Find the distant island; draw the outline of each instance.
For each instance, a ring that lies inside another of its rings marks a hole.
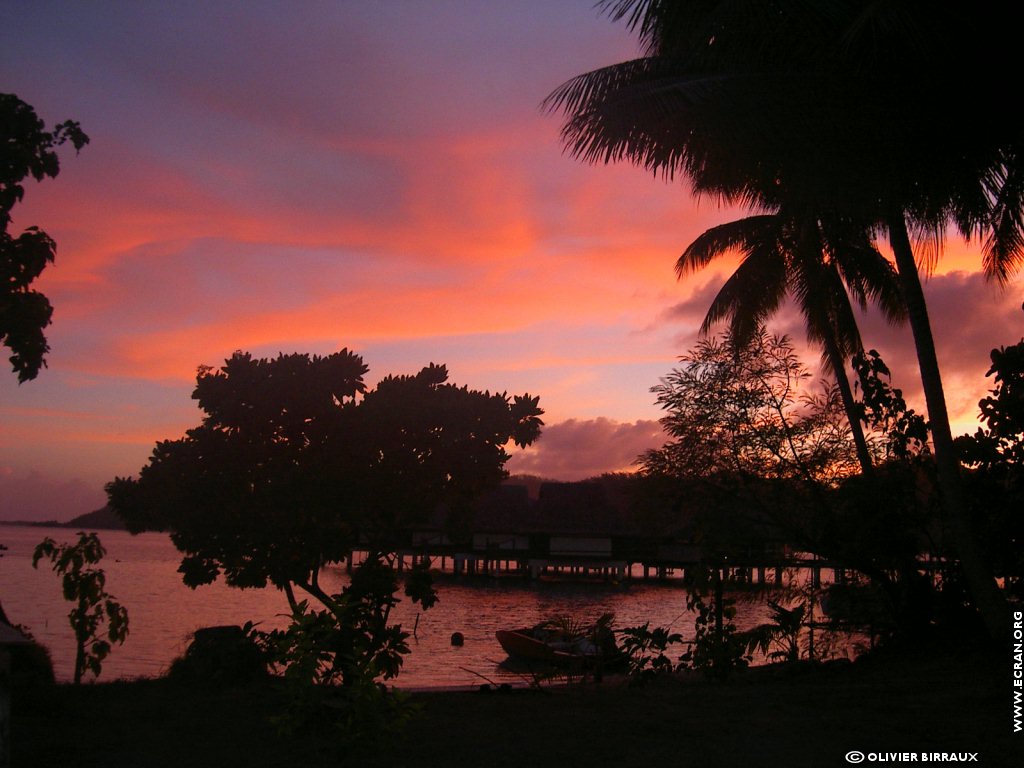
[[[123,522],[109,506],[105,506],[97,510],[77,516],[65,522],[55,520],[43,521],[26,521],[22,520],[6,521],[0,521],[0,523],[7,525],[39,527],[55,527],[102,530],[125,530],[126,526]]]

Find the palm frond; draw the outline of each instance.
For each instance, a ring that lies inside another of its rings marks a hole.
[[[677,261],[675,268],[678,277],[703,269],[714,259],[734,251],[748,253],[754,247],[778,240],[780,235],[779,229],[781,221],[774,213],[747,217],[710,228],[695,239],[686,249]]]
[[[993,277],[1002,285],[1006,284],[1024,262],[1024,171],[1020,164],[1020,156],[1015,152],[1006,152],[1000,163],[989,171],[983,179],[983,183],[992,200],[991,209],[987,217],[987,228],[983,249],[983,265],[986,275]]]
[[[681,174],[689,177],[695,191],[749,204],[760,202],[771,208],[776,203],[775,186],[788,177],[806,180],[800,186],[808,200],[836,195],[835,187],[817,172],[822,167],[843,167],[849,177],[861,166],[835,152],[823,137],[850,130],[850,124],[872,123],[866,114],[843,114],[830,103],[836,101],[834,81],[818,73],[736,72],[708,69],[677,58],[658,56],[632,60],[583,74],[559,86],[541,104],[543,110],[566,114],[560,138],[571,156],[589,163],[610,163],[626,160],[670,180]]]
[[[831,257],[853,297],[863,309],[868,302],[878,307],[889,324],[905,323],[907,312],[900,287],[898,275],[892,263],[882,255],[880,251],[865,238],[863,241],[857,240],[831,245]]]
[[[771,242],[752,248],[738,267],[721,288],[710,306],[700,329],[702,334],[706,334],[716,324],[724,320],[728,321],[731,335],[738,345],[743,345],[753,337],[773,313],[777,311],[788,291],[788,278],[785,261],[779,258],[779,252]]]
[[[823,347],[823,363],[831,365],[827,352],[828,342],[832,342],[845,360],[861,349],[862,343],[857,322],[847,290],[837,270],[814,259],[803,258],[795,260],[791,280],[792,292],[806,320],[808,339]]]

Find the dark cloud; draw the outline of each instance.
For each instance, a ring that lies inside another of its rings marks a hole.
[[[698,326],[702,323],[709,307],[720,289],[723,279],[712,279],[694,289],[688,298],[664,310],[657,319],[656,324],[675,323],[681,322]]]
[[[651,420],[639,420],[633,423],[615,421],[601,417],[588,420],[572,419],[545,427],[540,440],[528,450],[514,454],[506,466],[512,474],[532,474],[559,480],[579,480],[607,472],[629,470],[638,456],[646,450],[657,447],[665,442],[665,436],[658,422]]]
[[[681,326],[686,329],[673,336],[673,344],[682,352],[691,348],[698,338],[699,330],[712,303],[726,280],[726,275],[720,275],[695,288],[688,298],[669,307],[661,312],[653,323],[653,327]],[[787,302],[769,322],[769,328],[773,333],[788,335],[799,343],[805,335],[803,321],[795,307]],[[711,327],[711,334],[723,333],[727,326],[723,321]]]
[[[1021,302],[1024,297],[1024,285],[1018,280],[1003,289],[988,280],[980,273],[953,272],[932,277],[923,285],[951,420],[965,422],[976,418],[978,401],[992,385],[984,376],[990,365],[990,352],[993,348],[1015,343],[1024,335],[1024,314],[1021,310]],[[889,327],[876,312],[864,317],[861,328],[865,346],[879,350],[892,371],[894,385],[902,388],[910,403],[923,410],[924,404],[914,343],[909,327]]]
[[[952,421],[961,423],[960,431],[967,429],[966,423],[976,418],[978,401],[992,385],[985,375],[990,363],[989,353],[993,348],[1015,343],[1024,335],[1024,314],[1021,310],[1024,285],[1019,279],[1002,288],[986,279],[982,273],[957,271],[935,276],[927,280],[924,285],[931,325],[942,372],[948,409]],[[911,406],[923,412],[924,403],[914,342],[909,326],[889,326],[877,311],[869,311],[860,315],[861,334],[866,348],[878,350],[892,372],[892,384],[902,389]],[[698,339],[697,329],[721,285],[722,279],[714,279],[696,288],[689,298],[663,311],[654,326],[675,326],[681,329],[672,339],[682,353],[692,348]],[[799,349],[806,345],[806,333],[803,318],[792,302],[788,302],[767,324],[770,332],[789,335]],[[819,359],[817,350],[808,349],[807,364],[816,371]],[[720,324],[712,332],[723,330]]]

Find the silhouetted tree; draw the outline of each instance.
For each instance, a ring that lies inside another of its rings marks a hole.
[[[677,261],[676,270],[680,276],[704,267],[715,258],[737,250],[742,262],[716,295],[701,327],[704,334],[718,321],[728,320],[732,338],[742,344],[779,308],[786,295],[794,296],[804,316],[809,340],[823,348],[823,357],[833,376],[847,416],[862,472],[871,473],[872,459],[846,370],[848,360],[863,348],[850,297],[851,293],[863,309],[870,298],[875,300],[891,322],[904,318],[895,272],[861,229],[808,212],[795,213],[782,208],[777,213],[752,216],[711,228],[691,243]]]
[[[989,395],[979,402],[982,425],[973,435],[960,436],[957,441],[963,463],[971,468],[966,480],[974,506],[975,519],[983,534],[998,575],[1003,578],[1007,589],[1019,598],[1024,592],[1024,505],[1024,338],[1016,344],[991,350],[991,366],[986,375],[994,378],[994,386]]]
[[[75,121],[64,121],[49,132],[30,106],[12,94],[0,94],[0,341],[12,351],[10,362],[20,382],[34,379],[45,362],[45,355],[49,349],[43,330],[51,321],[52,307],[44,295],[31,289],[31,284],[54,259],[57,244],[43,231],[33,225],[16,237],[8,232],[12,209],[24,196],[24,180],[30,176],[38,181],[59,175],[59,160],[55,149],[69,140],[78,151],[90,140]]]
[[[652,389],[666,414],[660,422],[672,439],[663,447],[645,453],[640,459],[647,472],[684,477],[709,477],[720,474],[761,478],[809,480],[829,484],[857,470],[855,450],[837,393],[829,387],[815,393],[809,385],[810,376],[787,338],[775,336],[760,328],[742,342],[727,333],[720,339],[703,339],[686,355],[680,358],[681,364]]]
[[[684,175],[698,192],[761,208],[777,205],[779,187],[790,206],[812,203],[889,236],[915,342],[932,431],[943,504],[971,594],[993,638],[1004,638],[1006,609],[970,525],[917,264],[938,251],[914,253],[910,234],[930,234],[937,243],[948,224],[983,240],[985,273],[1004,282],[1024,260],[1024,168],[1021,164],[1024,123],[1016,113],[980,121],[966,110],[954,114],[944,106],[949,92],[969,93],[979,103],[998,103],[1012,83],[1013,22],[1006,7],[995,4],[971,7],[849,2],[748,4],[662,0],[609,0],[600,5],[638,30],[646,56],[579,76],[556,90],[545,103],[568,114],[562,138],[573,155],[595,163],[626,159],[669,178]]]
[[[673,505],[690,511],[706,558],[714,562],[723,556],[746,556],[764,552],[766,546],[786,542],[816,552],[817,520],[827,517],[832,505],[828,493],[844,479],[859,472],[856,451],[837,391],[829,385],[816,389],[788,339],[771,335],[760,328],[746,344],[738,345],[730,335],[701,340],[653,390],[666,414],[660,422],[671,439],[661,448],[646,452],[639,460],[647,479],[674,478],[678,499]]]
[[[328,668],[314,662],[317,680],[371,671],[371,677],[396,671],[404,647],[387,623],[396,582],[379,571],[379,559],[399,543],[408,524],[442,507],[456,509],[505,477],[506,443],[528,446],[540,433],[542,412],[535,397],[488,393],[448,384],[445,366],[430,365],[414,376],[387,377],[369,392],[362,380],[368,369],[357,354],[344,350],[325,357],[296,354],[261,360],[237,351],[219,370],[201,366],[193,395],[206,416],[180,440],[160,442],[137,479],[117,478],[107,486],[111,506],[133,530],[166,529],[183,556],[180,571],[189,587],[209,583],[222,574],[231,587],[261,587],[271,584],[286,592],[300,639],[286,637],[289,647],[310,647],[310,636],[330,637],[329,644],[313,643],[316,653],[330,656]],[[357,545],[370,550],[370,558],[343,593],[331,595],[319,583],[321,568],[345,559]],[[428,604],[433,600],[428,584],[413,584],[411,596]],[[326,609],[317,613],[294,595],[299,589]]]
[[[693,513],[694,532],[710,565],[739,561],[764,551],[766,545],[783,542],[838,562],[865,575],[882,590],[888,625],[916,632],[930,617],[928,596],[917,573],[921,553],[948,554],[936,521],[934,473],[931,461],[881,461],[892,455],[908,458],[926,438],[922,419],[907,408],[898,391],[876,377],[885,367],[876,354],[870,358],[872,373],[863,377],[870,384],[865,411],[866,443],[876,467],[870,477],[859,472],[855,448],[838,394],[833,388],[812,391],[808,374],[788,341],[759,330],[747,344],[737,345],[733,337],[705,339],[681,359],[683,364],[653,390],[667,413],[661,422],[672,439],[664,446],[642,456],[644,472],[651,478],[676,477],[681,497],[677,504]],[[903,450],[889,452],[894,443]]]

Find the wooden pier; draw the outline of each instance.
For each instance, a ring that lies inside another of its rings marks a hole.
[[[632,561],[613,557],[577,556],[562,552],[555,556],[548,554],[461,550],[450,547],[421,547],[400,549],[386,554],[386,558],[399,573],[416,566],[425,566],[432,570],[463,577],[517,577],[527,579],[568,579],[597,580],[618,583],[634,580],[681,581],[690,570],[720,570],[731,583],[755,586],[782,585],[786,571],[801,570],[808,572],[812,584],[841,583],[848,578],[847,570],[837,563],[808,556],[797,555],[755,565],[726,562],[712,564],[699,559],[687,561]],[[347,569],[363,561],[368,555],[367,550],[354,550],[346,562]]]
[[[506,485],[479,501],[468,530],[455,540],[449,534],[443,509],[434,518],[406,531],[403,539],[382,548],[398,572],[424,562],[432,569],[460,576],[518,576],[526,579],[576,578],[623,582],[630,580],[681,580],[690,570],[719,570],[731,583],[754,585],[782,585],[786,570],[804,570],[812,584],[844,582],[848,575],[843,565],[795,550],[768,522],[755,516],[746,522],[729,548],[708,552],[697,540],[697,527],[682,509],[660,515],[661,525],[653,525],[598,482],[548,483],[541,486],[539,500],[530,500],[524,486]],[[347,568],[367,557],[366,548],[352,552]],[[943,567],[941,563],[921,561],[922,573]]]

